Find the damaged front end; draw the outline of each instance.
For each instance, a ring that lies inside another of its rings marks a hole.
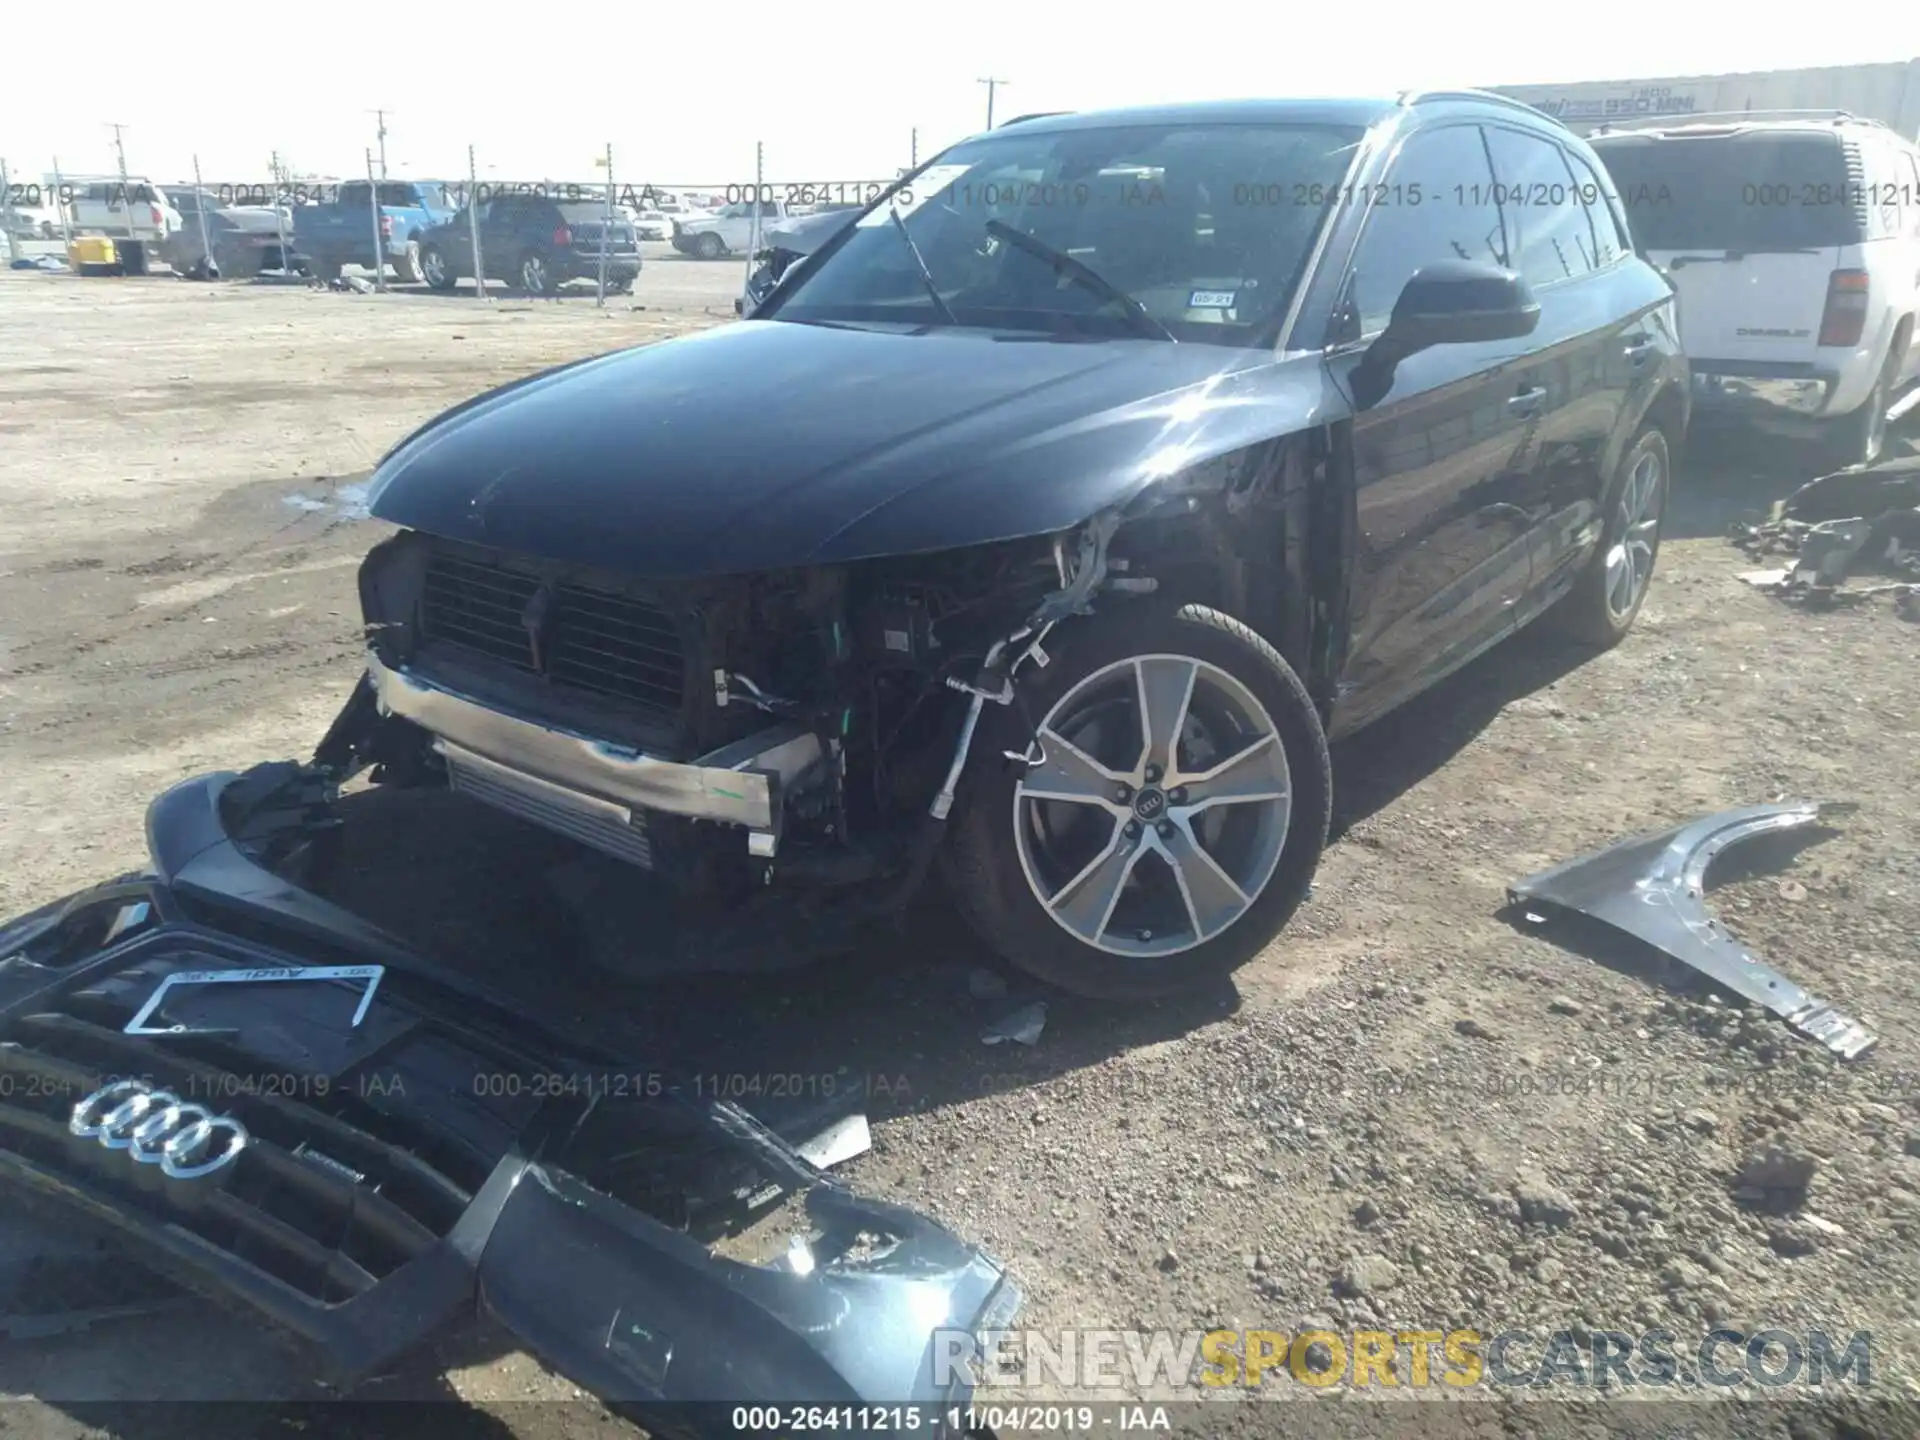
[[[0,926],[0,1176],[16,1196],[108,1231],[134,1260],[315,1345],[336,1376],[363,1377],[476,1312],[502,1322],[534,1356],[649,1428],[670,1434],[731,1429],[699,1403],[951,1403],[965,1398],[932,1369],[937,1331],[974,1335],[1006,1324],[1020,1295],[999,1265],[919,1213],[859,1197],[817,1168],[801,1149],[735,1105],[699,1097],[639,1055],[562,1034],[526,1006],[420,954],[260,863],[280,839],[307,832],[315,771],[289,766],[190,781],[159,797],[148,814],[151,868]],[[758,1207],[763,1233],[725,1240]]]
[[[679,894],[741,914],[787,904],[872,916],[897,912],[926,877],[987,705],[1011,706],[1023,667],[1047,664],[1046,638],[1065,620],[1156,591],[1223,603],[1235,613],[1307,614],[1304,596],[1278,596],[1273,582],[1306,584],[1305,570],[1254,564],[1307,525],[1282,515],[1306,495],[1297,440],[1191,467],[1066,531],[939,552],[734,576],[653,580],[406,531],[373,549],[359,579],[369,643],[367,674],[315,754],[316,767],[336,786],[369,767],[376,783],[447,787],[652,873]]]

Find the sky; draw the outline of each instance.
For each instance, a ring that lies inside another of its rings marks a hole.
[[[56,156],[64,174],[114,172],[113,121],[122,123],[129,173],[165,181],[190,178],[196,158],[207,182],[265,179],[275,150],[302,175],[361,176],[384,107],[388,172],[396,176],[464,178],[472,145],[479,180],[597,179],[596,160],[610,143],[617,182],[718,186],[753,182],[758,142],[770,183],[885,179],[918,158],[985,128],[988,76],[1001,77],[995,120],[1026,112],[1202,98],[1391,93],[1404,88],[1568,82],[1906,60],[1920,52],[1920,33],[1890,0],[1865,0],[1842,26],[1740,25],[1717,5],[1624,0],[1584,11],[1536,3],[1505,14],[1404,1],[1303,7],[1217,0],[1184,12],[1044,1],[797,6],[601,5],[579,0],[551,11],[540,41],[528,46],[525,10],[438,6],[425,32],[393,10],[384,24],[305,6],[249,6],[242,21],[126,25],[93,11],[97,33],[76,35],[72,11],[59,6],[16,5],[3,34],[16,59],[0,64],[0,151],[16,181],[44,179]]]

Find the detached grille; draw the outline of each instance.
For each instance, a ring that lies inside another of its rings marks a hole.
[[[473,1176],[458,1179],[408,1145],[380,1133],[394,1125],[342,1086],[325,1096],[272,1094],[255,1081],[120,1033],[115,1026],[70,1013],[22,1016],[0,1048],[0,1147],[191,1233],[198,1241],[272,1276],[314,1303],[332,1304],[363,1294],[447,1233],[472,1199]],[[68,1133],[73,1106],[110,1079],[136,1077],[244,1124],[250,1140],[218,1186],[161,1179],[124,1153]],[[452,1167],[470,1173],[471,1162]]]
[[[542,677],[560,687],[670,713],[679,710],[684,686],[684,661],[678,629],[669,615],[646,601],[565,581],[544,583],[538,577],[437,550],[428,561],[422,607],[423,638]]]

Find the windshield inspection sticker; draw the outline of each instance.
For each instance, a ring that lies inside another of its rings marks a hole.
[[[893,196],[890,207],[884,203],[856,222],[856,228],[891,224],[891,214],[898,213],[903,220],[975,167],[971,164],[932,165]]]
[[[1218,309],[1225,310],[1234,308],[1237,292],[1232,290],[1196,290],[1191,293],[1187,302],[1187,309]]]

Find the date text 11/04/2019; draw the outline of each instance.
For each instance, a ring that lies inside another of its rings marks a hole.
[[[1097,1406],[1041,1403],[967,1404],[957,1405],[769,1405],[732,1407],[730,1426],[736,1433],[790,1436],[819,1433],[901,1433],[932,1432],[965,1435],[1034,1432],[1057,1433],[1092,1433],[1122,1431],[1170,1433],[1173,1427],[1166,1406],[1122,1402]]]

